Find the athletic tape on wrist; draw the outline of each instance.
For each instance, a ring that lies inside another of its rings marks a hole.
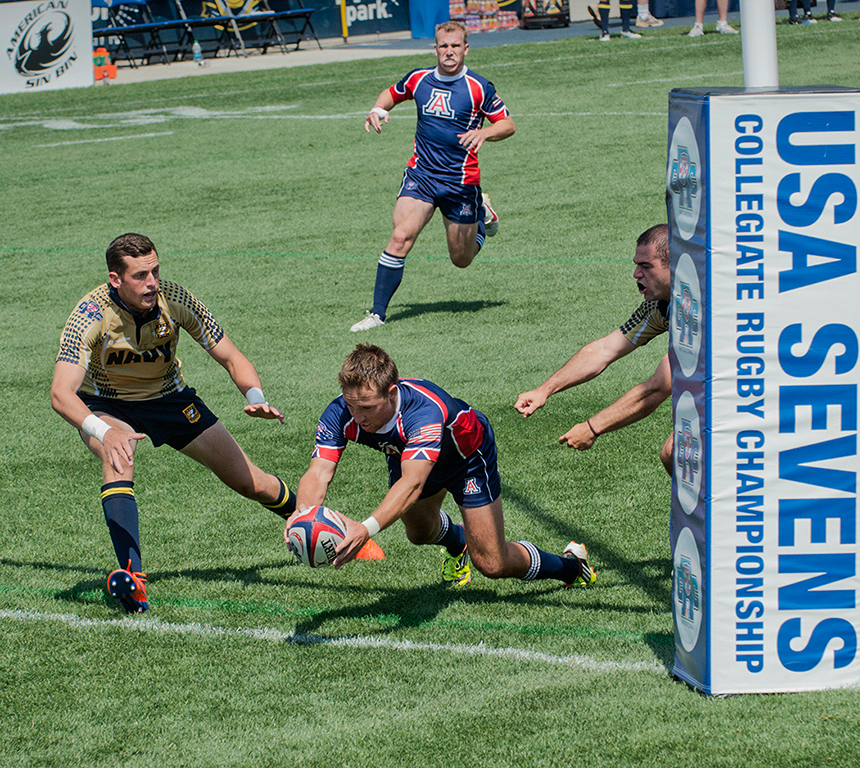
[[[381,119],[385,119],[389,115],[389,111],[381,107],[376,106],[371,109],[369,114],[377,114]]]
[[[83,421],[81,429],[84,433],[96,439],[101,443],[106,433],[111,427],[109,424],[95,414],[91,414]]]
[[[249,405],[267,402],[260,388],[256,387],[252,387],[247,391],[245,395]]]
[[[376,518],[371,515],[362,524],[367,528],[370,538],[373,538],[382,529]]]

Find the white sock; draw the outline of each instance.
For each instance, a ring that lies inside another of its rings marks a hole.
[[[637,4],[637,13],[640,18],[646,19],[650,15],[649,4]]]

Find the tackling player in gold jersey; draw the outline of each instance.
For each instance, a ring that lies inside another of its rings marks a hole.
[[[184,380],[176,350],[182,328],[223,367],[248,401],[243,410],[252,417],[283,420],[282,414],[265,400],[257,370],[229,339],[207,308],[182,286],[159,278],[159,257],[150,238],[132,233],[117,237],[107,248],[108,282],[87,294],[72,312],[63,331],[51,389],[52,408],[79,431],[86,446],[102,463],[104,483],[101,489],[102,507],[120,567],[108,577],[108,589],[129,613],[147,610],[146,580],[141,561],[137,505],[134,493],[134,452],[139,441],[148,437],[156,447],[165,443],[207,467],[230,488],[287,518],[295,509],[295,496],[277,476],[263,472],[248,458],[233,437]]]

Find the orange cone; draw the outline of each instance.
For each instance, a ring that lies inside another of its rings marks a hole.
[[[356,559],[367,560],[380,560],[385,559],[385,555],[381,547],[376,542],[371,539],[369,539],[356,556]]]

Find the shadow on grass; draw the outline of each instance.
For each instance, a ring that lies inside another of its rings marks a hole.
[[[451,604],[466,605],[486,605],[491,604],[520,605],[524,607],[546,605],[538,591],[515,595],[501,595],[490,589],[477,588],[474,582],[465,590],[446,586],[440,583],[423,584],[410,588],[395,588],[375,590],[373,603],[323,610],[297,622],[296,634],[314,635],[328,622],[342,620],[370,621],[378,624],[374,631],[378,633],[391,633],[438,623],[438,615]],[[477,628],[487,622],[474,622],[463,620],[463,628]],[[356,588],[357,596],[367,597],[367,590]]]
[[[503,499],[509,499],[523,509],[526,513],[557,534],[560,540],[585,542],[589,552],[589,559],[599,563],[598,576],[600,569],[610,569],[620,574],[626,575],[629,582],[645,593],[656,606],[664,606],[668,612],[671,605],[671,580],[672,564],[670,558],[662,557],[645,560],[634,561],[620,552],[602,543],[591,535],[584,536],[576,527],[574,521],[562,519],[555,515],[549,514],[546,510],[508,486],[504,486]],[[537,546],[542,547],[541,542],[534,542]]]
[[[151,601],[156,607],[160,604],[189,608],[225,609],[231,612],[281,615],[295,620],[294,634],[298,637],[312,637],[323,633],[330,622],[354,622],[373,625],[374,634],[385,634],[439,624],[480,631],[502,631],[530,635],[581,634],[585,637],[606,633],[586,626],[561,628],[543,625],[539,622],[495,621],[485,619],[444,622],[438,616],[451,604],[485,606],[493,604],[522,607],[522,615],[527,616],[530,608],[546,608],[550,601],[561,607],[570,607],[582,612],[651,612],[647,606],[620,606],[615,602],[593,600],[593,591],[587,603],[576,603],[577,590],[564,590],[554,581],[544,581],[519,594],[498,594],[493,588],[481,588],[474,582],[464,591],[438,583],[422,584],[412,587],[368,588],[362,585],[336,584],[304,584],[303,588],[319,592],[336,591],[340,598],[353,592],[356,604],[334,608],[300,607],[294,608],[276,603],[161,596]],[[0,565],[82,576],[77,583],[66,589],[49,592],[54,599],[80,605],[103,604],[114,609],[115,601],[107,594],[105,569],[98,567],[39,562],[26,562],[0,557]],[[283,579],[264,576],[262,572],[302,566],[291,560],[265,563],[245,568],[215,568],[152,572],[148,576],[149,585],[172,580],[221,582],[234,580],[245,585],[260,584],[284,587]],[[669,633],[645,633],[641,638],[652,650],[656,659],[670,670],[673,658],[673,636]]]
[[[414,318],[430,314],[476,313],[489,308],[504,306],[507,302],[499,301],[486,301],[477,300],[473,301],[446,301],[408,304],[404,305],[395,305],[394,311],[389,311],[388,320],[401,320]]]
[[[107,592],[106,585],[108,570],[103,567],[74,565],[45,562],[27,562],[0,557],[0,566],[8,566],[62,574],[77,574],[83,578],[71,587],[51,593],[57,599],[82,604],[91,604],[95,593],[101,593],[106,604],[113,606],[115,601]],[[221,567],[209,569],[192,569],[181,571],[147,572],[147,584],[153,584],[162,580],[181,579],[208,581],[219,581],[232,580],[246,585],[259,584],[280,585],[281,581],[263,577],[260,572],[272,569],[281,569],[295,564],[291,561],[282,560],[276,562],[264,563],[246,568],[233,568]],[[85,578],[91,575],[95,578]]]

